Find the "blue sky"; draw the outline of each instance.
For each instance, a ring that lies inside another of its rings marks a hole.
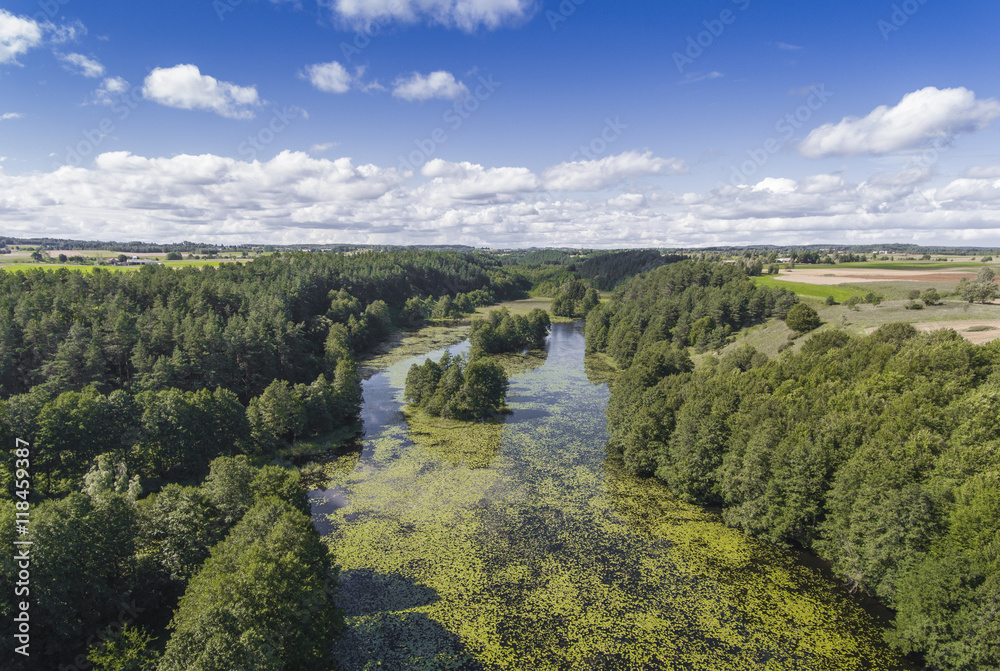
[[[246,242],[462,243],[483,246],[697,246],[721,244],[910,241],[1000,246],[1000,81],[996,71],[1000,6],[980,0],[816,3],[719,0],[714,2],[466,0],[184,0],[164,2],[0,1],[0,224],[6,234],[82,238]]]

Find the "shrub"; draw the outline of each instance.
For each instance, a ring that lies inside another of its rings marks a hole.
[[[803,333],[811,331],[819,327],[822,323],[816,310],[804,303],[799,303],[790,310],[786,316],[785,321],[789,328],[797,332]]]

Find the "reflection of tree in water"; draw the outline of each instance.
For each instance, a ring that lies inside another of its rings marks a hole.
[[[587,354],[584,359],[584,365],[587,378],[590,383],[596,385],[607,384],[610,388],[618,372],[611,362],[605,355],[599,354]]]
[[[511,353],[495,355],[491,357],[499,363],[510,378],[535,370],[545,364],[548,354],[547,350],[532,350],[522,353]]]
[[[440,599],[435,590],[398,575],[380,574],[370,570],[348,570],[341,574],[342,585],[337,601],[345,611],[349,627],[334,648],[334,658],[342,671],[369,669],[432,671],[451,669],[462,671],[479,671],[483,668],[467,651],[459,638],[417,609],[437,603]]]
[[[306,457],[309,461],[300,465],[299,470],[303,485],[310,490],[325,490],[333,478],[338,474],[350,473],[357,467],[363,452],[363,442],[357,438],[340,446],[335,453],[318,460],[314,457]]]

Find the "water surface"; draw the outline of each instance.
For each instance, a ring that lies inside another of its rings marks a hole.
[[[349,629],[333,651],[343,671],[367,669],[896,669],[899,660],[881,643],[881,631],[867,613],[837,585],[793,556],[725,527],[709,512],[679,502],[656,481],[630,477],[605,450],[607,385],[588,380],[581,325],[554,324],[543,366],[513,377],[508,402],[514,413],[497,428],[499,446],[463,462],[434,442],[410,435],[402,410],[402,389],[408,367],[425,356],[396,364],[364,381],[364,449],[327,464],[331,487],[314,501],[317,522],[343,568],[341,601]],[[454,354],[467,350],[466,343],[448,349]]]

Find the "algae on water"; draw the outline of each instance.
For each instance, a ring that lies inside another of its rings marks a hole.
[[[609,372],[599,365],[584,366],[583,333],[571,323],[554,325],[545,364],[512,378],[509,404],[514,412],[501,423],[476,426],[483,435],[456,441],[440,437],[447,427],[428,427],[417,420],[408,424],[402,412],[402,383],[409,365],[424,358],[401,361],[366,382],[365,443],[361,455],[346,455],[327,466],[331,483],[347,503],[329,515],[329,541],[343,570],[340,602],[347,612],[348,632],[335,646],[335,657],[343,671],[380,668],[409,669],[897,669],[902,661],[881,641],[881,630],[857,602],[815,570],[801,565],[789,554],[724,526],[712,513],[677,501],[658,481],[633,478],[606,451],[605,410]]]

